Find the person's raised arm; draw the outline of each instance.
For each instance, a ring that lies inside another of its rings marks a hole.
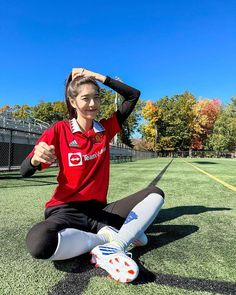
[[[103,84],[109,87],[121,95],[124,99],[122,103],[119,107],[116,113],[117,113],[117,119],[120,126],[121,127],[125,120],[126,120],[133,110],[140,96],[140,91],[118,80],[113,79],[109,77],[108,76]]]
[[[102,75],[98,73],[93,72],[83,68],[74,68],[72,71],[72,79],[76,77],[76,76],[91,77],[101,82],[105,85],[112,89],[124,97],[124,100],[117,111],[117,119],[120,126],[122,126],[123,123],[128,117],[133,110],[140,96],[140,91],[118,80],[111,78],[112,77]]]

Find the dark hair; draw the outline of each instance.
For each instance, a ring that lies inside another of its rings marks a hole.
[[[79,87],[82,85],[86,84],[90,84],[94,85],[98,92],[100,91],[100,88],[98,84],[94,78],[92,77],[87,77],[79,76],[75,77],[72,81],[72,73],[70,73],[65,83],[65,99],[70,119],[75,118],[77,118],[77,114],[75,108],[73,108],[71,104],[69,98],[74,99],[78,96],[79,92]]]

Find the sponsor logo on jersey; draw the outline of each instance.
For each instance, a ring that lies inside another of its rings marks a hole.
[[[106,147],[103,148],[97,152],[91,155],[83,155],[84,161],[87,161],[92,160],[97,158],[106,151]]]
[[[79,152],[75,153],[68,153],[68,162],[70,167],[75,166],[79,166],[83,165],[83,161],[89,161],[95,159],[97,159],[102,154],[106,151],[106,147],[103,147],[103,148],[96,152],[96,153],[89,155],[83,155]]]
[[[70,167],[77,166],[81,166],[83,163],[82,156],[80,152],[76,152],[78,153],[68,153],[68,162]]]

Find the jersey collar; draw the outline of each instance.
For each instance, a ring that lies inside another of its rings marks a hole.
[[[69,120],[70,124],[70,126],[72,133],[81,132],[82,132],[80,127],[78,123],[74,117],[73,119]],[[93,131],[96,133],[102,132],[105,131],[105,130],[101,123],[97,122],[98,121],[93,120]]]

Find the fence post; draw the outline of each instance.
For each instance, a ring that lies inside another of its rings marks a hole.
[[[8,171],[12,170],[11,169],[11,165],[12,155],[12,132],[14,131],[10,130],[10,134],[9,147],[8,152],[9,150],[8,159]]]

